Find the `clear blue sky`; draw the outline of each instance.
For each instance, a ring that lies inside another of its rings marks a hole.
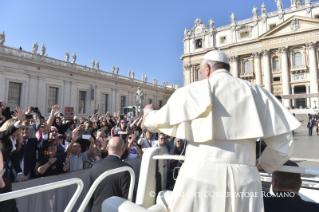
[[[230,24],[230,16],[233,11],[236,15],[236,21],[252,17],[252,9],[254,5],[258,7],[260,15],[260,7],[264,1],[268,12],[277,10],[275,0],[225,0],[221,1],[213,0],[96,0],[57,0],[53,1],[43,0],[0,0],[0,31],[6,31],[6,45],[18,48],[22,46],[24,50],[31,51],[33,43],[37,41],[40,49],[43,42],[47,49],[48,56],[59,59],[65,60],[65,51],[69,51],[71,56],[76,51],[78,64],[90,66],[91,59],[100,60],[100,69],[110,72],[112,66],[119,66],[121,75],[127,76],[128,70],[133,70],[137,79],[141,79],[142,73],[147,74],[149,83],[156,77],[161,85],[164,80],[170,83],[182,85],[183,80],[182,62],[179,57],[183,54],[183,36],[184,28],[192,29],[195,19],[200,18],[206,26],[211,17],[215,22],[215,27]],[[291,0],[282,0],[284,8],[288,8]]]

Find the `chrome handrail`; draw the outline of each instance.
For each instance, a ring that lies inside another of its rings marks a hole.
[[[83,212],[93,194],[96,188],[103,179],[110,175],[111,175],[122,172],[127,171],[130,173],[131,180],[129,189],[128,198],[129,201],[132,201],[133,192],[135,181],[135,174],[132,168],[127,166],[128,167],[122,167],[111,170],[106,171],[97,178],[92,185],[87,193],[78,210],[78,212]]]
[[[64,211],[66,212],[70,212],[74,206],[75,203],[80,195],[81,192],[83,188],[83,183],[81,179],[77,178],[74,178],[66,180],[38,186],[32,187],[26,189],[14,191],[6,193],[0,195],[0,202],[3,201],[33,194],[41,192],[58,188],[68,186],[73,184],[77,184],[78,185],[76,190],[74,194]]]
[[[294,173],[307,174],[318,175],[319,177],[319,170],[315,169],[313,169],[302,167],[301,167],[283,166],[285,165],[282,166],[275,171],[288,172]],[[175,155],[157,155],[152,157],[154,158],[152,159],[157,160],[167,160],[165,159],[174,160],[181,160],[181,161],[185,160],[185,156]]]

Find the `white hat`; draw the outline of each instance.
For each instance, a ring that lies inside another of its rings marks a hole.
[[[229,64],[229,60],[225,53],[221,52],[223,51],[217,50],[213,50],[205,54],[203,58],[206,59],[213,61],[227,63],[225,64]]]

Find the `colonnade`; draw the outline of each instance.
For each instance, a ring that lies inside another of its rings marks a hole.
[[[270,92],[272,92],[272,67],[270,66],[271,62],[270,51],[269,49],[265,49],[258,52],[252,53],[253,59],[254,69],[256,84],[263,86],[264,84],[264,88]],[[308,50],[309,66],[308,64],[309,72],[309,84],[306,85],[307,93],[318,93],[318,65],[316,57],[316,42],[309,42],[305,44],[305,49]],[[282,47],[278,47],[278,51],[280,55],[281,73],[282,90],[282,94],[285,95],[294,94],[293,87],[290,86],[290,72],[289,67],[288,54],[289,48],[286,46]],[[240,56],[230,56],[230,61],[233,77],[240,77],[239,64],[239,60]],[[319,100],[316,96],[315,98],[307,98],[307,106],[314,108],[314,101],[319,102]],[[296,104],[293,100],[293,105],[291,105],[291,101],[288,99],[284,99],[283,103],[285,106],[290,108]],[[264,74],[264,79],[262,83],[262,75],[261,68]],[[292,64],[289,65],[292,66]]]

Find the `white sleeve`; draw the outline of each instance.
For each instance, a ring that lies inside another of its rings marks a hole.
[[[268,173],[270,174],[272,173],[282,166],[292,155],[294,150],[294,146],[293,137],[291,133],[292,132],[287,132],[287,133],[279,135],[264,139],[264,140],[267,145],[266,149],[265,149],[260,158],[260,164],[263,169]]]
[[[144,142],[143,143],[143,138],[139,138],[138,142],[137,143],[138,145],[142,145]]]

